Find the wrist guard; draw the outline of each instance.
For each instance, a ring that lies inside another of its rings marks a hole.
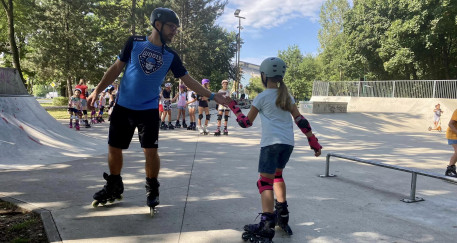
[[[308,132],[312,131],[311,127],[307,119],[306,119],[302,115],[298,116],[294,119],[296,124],[305,135]]]
[[[228,105],[229,107],[236,116],[237,118],[236,120],[241,127],[243,128],[247,128],[253,125],[250,122],[248,117],[247,117],[242,113],[240,109],[237,105],[236,101],[232,100]]]
[[[318,143],[318,139],[317,139],[314,134],[312,137],[308,137],[308,142],[310,146],[310,148],[316,152],[318,152],[321,148],[322,150],[322,146]]]

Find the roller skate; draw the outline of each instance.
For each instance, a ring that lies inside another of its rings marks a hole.
[[[181,126],[181,123],[180,125],[179,120],[176,120],[175,126],[173,127],[178,128],[182,127]]]
[[[79,121],[77,119],[75,122],[75,128],[78,132],[80,129]]]
[[[168,129],[173,130],[174,130],[175,127],[173,126],[171,122],[169,122],[168,125]]]
[[[214,131],[214,136],[220,136],[221,135],[221,131],[219,126],[215,132]]]
[[[195,121],[193,124],[192,130],[195,130],[193,131],[197,130],[196,123]]]
[[[97,208],[99,204],[100,204],[104,206],[107,202],[113,203],[116,199],[119,201],[123,198],[122,194],[124,190],[124,186],[122,181],[122,177],[120,175],[114,176],[116,175],[108,175],[105,171],[103,174],[103,178],[107,181],[102,190],[101,190],[93,195],[94,202],[93,200],[92,205],[92,206]]]
[[[183,118],[182,127],[184,128],[188,128],[188,127],[184,119]]]
[[[189,126],[188,125],[187,130],[193,130],[193,122],[191,122]],[[184,124],[183,125],[184,127]]]
[[[159,188],[160,184],[157,179],[158,178],[146,178],[146,183],[145,187],[146,187],[147,200],[147,204],[150,208],[150,217],[154,216],[157,211],[155,208],[160,203],[159,198]]]
[[[277,219],[276,221],[278,226],[282,229],[289,235],[293,235],[293,233],[289,225],[288,226],[289,217],[289,213],[288,208],[287,201],[283,202],[284,203],[277,202],[275,199],[275,212]]]
[[[275,223],[275,214],[271,213],[261,213],[261,221],[257,224],[251,224],[243,226],[245,231],[242,235],[242,240],[258,243],[272,243],[272,240],[275,234],[275,229],[274,231]]]
[[[85,126],[85,128],[90,128],[91,126],[88,121],[89,120],[84,120]]]
[[[451,165],[449,166],[448,166],[446,171],[445,174],[446,176],[453,177],[457,178],[456,166],[455,165]]]
[[[69,127],[69,128],[73,128],[72,120],[71,122],[70,120]]]
[[[223,131],[223,135],[228,135],[228,130],[226,126]]]
[[[200,125],[198,128],[199,133],[202,134],[204,133],[204,131],[202,127]]]
[[[204,125],[203,130],[203,135],[208,135],[209,133],[207,127],[207,125]]]
[[[164,123],[166,122],[162,122],[160,128],[160,129],[165,130],[169,129],[168,128],[168,126]]]

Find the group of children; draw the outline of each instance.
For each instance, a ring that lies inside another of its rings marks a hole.
[[[208,135],[208,126],[211,116],[209,110],[209,101],[207,97],[201,96],[189,89],[184,85],[179,85],[179,92],[172,99],[171,94],[172,83],[166,83],[161,94],[161,102],[159,106],[159,111],[161,119],[161,124],[160,128],[164,130],[178,128],[182,127],[188,130],[198,130],[202,134]],[[224,125],[223,134],[228,136],[228,131],[227,127],[230,110],[227,106],[218,105],[217,128],[214,134],[216,136],[221,135],[221,131],[222,117],[224,117]],[[175,125],[172,124],[171,109],[171,104],[177,100],[177,107],[178,113]],[[227,97],[231,94],[228,88],[228,81],[224,79],[221,83],[223,88],[219,90],[219,93],[225,93]],[[209,90],[210,79],[202,79],[202,86]],[[189,111],[190,124],[187,126],[186,119],[186,106]],[[198,123],[195,116],[196,109],[198,112]],[[204,125],[202,125],[202,119],[205,117]],[[182,117],[182,124],[179,122]],[[168,115],[168,125],[166,121]]]
[[[109,98],[109,106],[108,111],[114,106],[115,100],[114,94],[116,89],[111,85],[105,89],[100,95],[98,102],[96,102],[94,108],[91,112],[91,124],[100,123],[104,122],[103,116],[106,104],[106,96],[110,97]],[[79,88],[75,88],[73,95],[69,99],[68,108],[68,112],[70,116],[69,128],[73,128],[73,120],[75,120],[74,126],[76,130],[80,130],[80,120],[82,120],[84,105],[82,101],[81,96],[82,90]],[[96,109],[100,109],[98,111],[98,115],[96,115]]]

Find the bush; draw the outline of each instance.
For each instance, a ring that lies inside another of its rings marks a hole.
[[[53,99],[52,104],[55,106],[67,106],[68,104],[68,97],[56,97],[54,98]]]

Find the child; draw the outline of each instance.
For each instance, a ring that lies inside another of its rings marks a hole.
[[[292,232],[288,224],[289,215],[286,197],[286,188],[282,174],[292,152],[294,144],[293,120],[305,135],[307,136],[310,147],[314,150],[316,157],[321,154],[321,147],[317,139],[312,132],[308,121],[302,116],[298,110],[294,100],[290,95],[283,79],[286,69],[286,64],[280,58],[274,57],[266,58],[261,64],[260,69],[262,83],[266,89],[256,97],[247,116],[242,113],[234,100],[228,105],[237,117],[237,121],[241,127],[245,128],[250,127],[259,113],[261,118],[262,131],[261,146],[258,170],[260,174],[260,179],[256,182],[261,196],[262,208],[261,220],[259,224],[251,224],[243,226],[245,231],[241,237],[245,240],[267,242],[271,241],[275,233],[274,228],[276,223],[290,235]],[[273,196],[276,195],[276,203]],[[293,119],[289,116],[292,115]]]
[[[110,121],[111,114],[114,106],[115,104],[115,87],[111,85],[109,85],[106,90],[109,96],[109,100],[108,117],[108,121]]]
[[[106,107],[106,88],[105,90],[101,92],[99,100],[99,112],[97,118],[97,123],[101,123],[104,122],[103,116],[104,110],[105,105]]]
[[[437,104],[435,107],[434,111],[433,109],[434,115],[434,129],[437,129],[440,119],[441,115],[443,112],[440,108],[440,104]]]
[[[195,114],[195,110],[198,105],[197,97],[194,91],[193,91],[188,88],[189,91],[187,93],[187,104],[189,111],[190,125],[188,128],[188,130],[196,130]]]
[[[446,176],[456,177],[457,179],[457,174],[455,165],[457,161],[457,108],[453,113],[446,132],[446,137],[448,140],[448,144],[452,146],[454,150],[454,154],[451,156],[449,164],[445,173]]]
[[[207,135],[208,133],[207,127],[210,119],[209,109],[208,102],[208,98],[203,96],[197,95],[197,100],[199,101],[198,106],[198,111],[199,115],[198,119],[198,128],[200,133],[203,134]],[[202,79],[202,84],[205,88],[209,90],[209,86],[210,80],[208,79]],[[203,128],[201,122],[203,118],[203,112],[205,112],[206,116],[205,124]]]
[[[80,96],[82,91],[78,88],[77,87],[74,91],[74,92],[73,96],[70,97],[69,102],[69,106],[68,110],[70,115],[70,119],[69,128],[71,128],[73,127],[73,123],[72,122],[74,117],[75,121],[75,128],[76,130],[80,130],[79,121],[79,117],[81,112],[82,104]]]
[[[224,113],[224,129],[223,133],[224,135],[228,135],[228,132],[227,127],[230,110],[229,109],[227,106],[219,105],[218,106],[217,126],[217,129],[214,134],[215,136],[219,136],[221,133],[221,129],[220,131],[222,116]],[[221,83],[222,85],[222,89],[219,90],[218,93],[224,93],[228,98],[230,95],[230,93],[228,89],[227,90],[228,85],[228,81],[227,80],[223,80]]]
[[[171,90],[172,84],[170,83],[166,83],[165,85],[165,89],[162,91],[163,103],[162,102],[163,110],[161,127],[160,128],[165,130],[168,129],[174,129],[174,127],[171,122],[171,104],[175,99],[176,97],[172,99],[170,95],[171,95]],[[167,116],[168,114],[168,125],[165,124],[165,120]]]
[[[182,85],[179,86],[180,90],[179,94],[177,96],[178,100],[177,105],[178,113],[176,122],[175,127],[180,128],[181,126],[181,124],[179,122],[180,116],[182,115],[183,122],[182,123],[183,128],[187,128],[187,125],[185,121],[185,111],[187,100],[187,95],[186,86],[182,84]]]

